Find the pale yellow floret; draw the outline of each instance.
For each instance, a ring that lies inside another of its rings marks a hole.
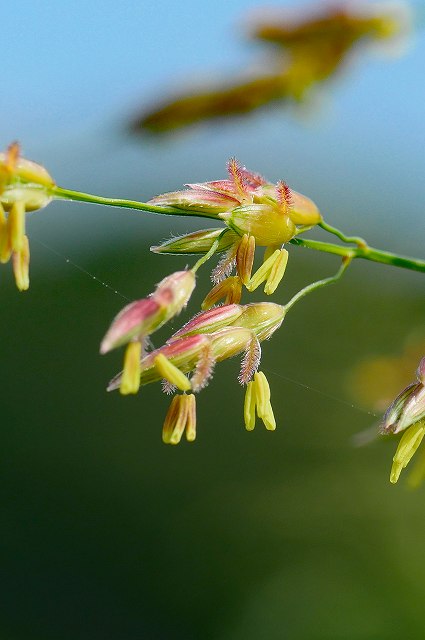
[[[49,187],[53,186],[55,184],[52,178],[44,167],[32,161],[20,157],[17,159],[14,173],[23,181]]]
[[[408,428],[404,433],[399,443],[395,454],[393,458],[393,463],[390,475],[390,482],[395,483],[397,482],[402,471],[408,464],[418,448],[425,434],[425,421],[421,420]]]
[[[219,215],[230,227],[242,236],[245,233],[254,236],[257,246],[268,246],[274,243],[282,245],[282,244],[290,241],[296,234],[296,227],[288,215],[282,213],[280,206],[276,204],[271,204],[269,199],[268,203],[263,203],[244,205],[235,208],[230,212],[226,212]]]
[[[27,212],[43,208],[53,200],[49,190],[55,183],[44,167],[33,162],[20,157],[20,151],[18,143],[12,143],[8,148],[6,153],[0,153],[0,200],[8,212],[16,202],[21,202]]]
[[[154,361],[155,367],[160,375],[174,386],[183,391],[187,391],[191,389],[191,384],[188,378],[173,364],[172,364],[164,354],[160,354],[155,357]]]
[[[317,224],[323,219],[315,203],[309,198],[295,191],[291,190],[292,204],[289,211],[289,215],[294,224],[299,225],[308,226]]]
[[[120,386],[120,392],[122,395],[135,394],[138,392],[140,385],[141,368],[140,363],[142,346],[140,342],[132,342],[127,345],[124,360],[124,366]]]

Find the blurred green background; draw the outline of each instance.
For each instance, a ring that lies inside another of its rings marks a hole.
[[[165,275],[186,265],[185,259],[149,255],[148,246],[175,232],[200,228],[200,223],[58,202],[29,218],[28,229],[32,248],[31,287],[27,294],[15,291],[9,267],[2,267],[0,279],[1,313],[1,562],[2,584],[0,638],[6,640],[137,640],[378,639],[423,638],[425,561],[421,546],[425,529],[424,488],[411,493],[402,480],[395,488],[387,482],[395,442],[379,442],[357,450],[349,439],[376,421],[350,381],[360,362],[400,355],[409,337],[424,331],[425,304],[423,275],[367,263],[354,263],[340,284],[310,296],[294,308],[270,343],[264,344],[262,367],[268,375],[278,427],[275,433],[243,430],[243,391],[236,383],[238,362],[218,365],[213,381],[198,399],[198,438],[194,444],[168,447],[161,443],[161,425],[169,403],[157,386],[145,387],[136,398],[105,393],[106,383],[121,366],[121,352],[99,357],[97,348],[108,324],[127,299],[141,298]],[[386,249],[423,257],[424,36],[420,30],[405,56],[392,59],[365,54],[348,74],[325,90],[329,105],[308,118],[282,108],[212,127],[205,126],[166,140],[127,138],[123,132],[130,114],[174,76],[233,66],[252,54],[237,41],[234,26],[256,2],[220,2],[213,4],[129,3],[20,3],[21,15],[7,8],[5,46],[16,44],[4,73],[10,89],[9,101],[0,104],[0,133],[3,146],[18,136],[28,157],[43,163],[62,186],[142,200],[189,182],[223,177],[225,161],[232,154],[273,181],[283,177],[290,185],[314,198],[331,222]],[[285,301],[305,283],[336,271],[335,259],[292,248],[287,275],[274,299]],[[207,270],[199,280],[191,310],[197,307],[208,286]],[[172,324],[174,329],[189,316],[188,312]]]

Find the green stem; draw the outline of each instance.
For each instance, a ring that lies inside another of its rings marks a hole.
[[[220,241],[222,237],[227,230],[228,229],[224,229],[224,230],[214,242],[211,247],[206,254],[199,259],[198,260],[192,268],[192,270],[195,274],[199,267],[201,266],[208,260],[212,257],[217,250],[219,246]]]
[[[425,261],[423,260],[400,256],[392,253],[379,250],[368,246],[362,238],[345,236],[341,231],[322,221],[319,226],[326,231],[335,235],[344,242],[357,244],[357,247],[347,247],[320,241],[297,238],[291,239],[291,245],[302,246],[352,259],[359,258],[421,272],[425,272]],[[159,206],[141,202],[123,199],[109,198],[70,190],[56,186],[49,188],[49,194],[54,198],[130,209],[163,215],[193,216],[217,219],[217,213],[203,210],[191,210],[174,207]]]
[[[376,249],[367,245],[363,247],[345,247],[325,242],[306,239],[294,238],[289,242],[296,246],[300,246],[352,259],[360,258],[380,263],[399,267],[425,273],[425,260],[401,256],[388,252]]]
[[[191,216],[211,218],[217,218],[216,212],[208,212],[204,210],[195,210],[180,209],[176,207],[159,206],[141,202],[123,199],[109,198],[71,190],[65,189],[58,186],[55,186],[49,189],[49,195],[57,199],[95,204],[137,210],[157,214],[168,215]]]
[[[336,283],[340,279],[351,262],[351,258],[347,257],[343,257],[341,266],[337,273],[333,276],[314,282],[308,285],[295,294],[285,306],[285,312],[292,308],[297,302],[305,296],[314,291],[320,288]]]
[[[326,231],[336,236],[344,242],[351,244],[356,244],[360,248],[366,248],[367,244],[364,239],[356,236],[345,236],[345,234],[337,228],[330,225],[323,220],[317,225]]]

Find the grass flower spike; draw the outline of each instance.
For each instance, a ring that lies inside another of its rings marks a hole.
[[[171,205],[186,211],[203,212],[205,216],[217,218],[221,214],[243,204],[253,203],[256,192],[267,182],[260,175],[255,174],[240,166],[236,159],[232,158],[227,164],[229,178],[202,183],[186,184],[190,189],[165,194],[153,198],[150,202],[156,205]]]
[[[239,379],[240,383],[249,385],[253,376],[257,391],[257,413],[265,422],[268,429],[273,422],[268,387],[264,374],[256,377],[256,372],[260,362],[261,353],[260,342],[269,338],[280,326],[285,314],[285,309],[280,305],[265,302],[245,305],[230,304],[202,312],[193,318],[170,338],[163,346],[142,356],[139,365],[139,386],[163,380],[165,391],[172,392],[176,389],[186,392],[198,392],[206,386],[211,379],[216,363],[243,353]],[[164,426],[164,442],[179,442],[184,429],[186,410],[185,400],[173,398]],[[122,389],[123,383],[128,377],[125,369],[110,382],[108,390]],[[171,433],[177,433],[173,441]]]
[[[386,412],[382,421],[381,430],[382,434],[397,434],[405,430],[418,421],[425,418],[425,356],[420,362],[416,372],[417,376],[417,382],[411,384],[398,395]]]
[[[155,253],[197,255],[195,265],[164,277],[152,293],[125,306],[114,319],[100,345],[101,354],[125,346],[124,369],[110,381],[108,391],[119,389],[122,395],[138,393],[140,386],[162,381],[163,390],[174,395],[164,423],[163,442],[177,444],[185,432],[187,440],[192,441],[196,435],[195,395],[208,386],[219,362],[240,355],[241,363],[238,380],[246,389],[244,417],[246,429],[253,430],[257,416],[262,420],[267,430],[275,430],[276,423],[270,401],[270,388],[264,373],[259,371],[262,343],[270,338],[281,325],[287,313],[308,294],[338,281],[356,257],[425,273],[425,260],[401,256],[371,247],[362,238],[347,235],[324,221],[318,208],[312,200],[290,188],[282,179],[274,185],[258,174],[248,170],[233,158],[227,164],[227,178],[187,185],[185,190],[160,195],[148,202],[111,198],[74,191],[58,186],[42,166],[21,158],[18,144],[12,144],[0,157],[0,262],[12,261],[16,284],[20,290],[28,289],[30,252],[25,227],[27,213],[44,207],[53,199],[88,203],[164,215],[212,218],[217,226],[173,238],[150,248]],[[425,427],[425,358],[418,367],[418,379],[399,395],[385,414],[381,433],[392,435],[402,434],[394,460],[390,481],[395,482],[419,446]],[[265,295],[273,295],[284,276],[289,256],[288,249],[299,246],[331,254],[340,258],[340,267],[334,275],[307,284],[283,305],[269,302],[242,303],[243,297],[263,285]],[[201,305],[201,310],[154,350],[148,338],[185,308],[195,287],[196,274],[216,253],[221,255],[211,274],[213,286]],[[303,233],[316,226],[338,238],[339,244],[306,238]],[[425,477],[425,455],[415,478]],[[262,264],[256,267],[256,251],[259,246],[263,252]]]
[[[40,209],[46,206],[51,202],[52,198],[49,192],[50,188],[55,185],[54,181],[44,167],[32,161],[25,159],[20,156],[20,146],[16,143],[12,143],[8,148],[5,153],[0,153],[0,201],[6,211],[10,210],[16,202],[22,202],[26,211],[32,211]]]
[[[396,483],[402,471],[410,461],[420,444],[425,433],[425,357],[420,361],[417,371],[417,382],[410,385],[399,394],[385,414],[381,427],[381,433],[385,435],[403,433],[393,460],[390,478],[391,483]],[[425,473],[425,460],[421,460],[419,466],[413,473],[416,478],[423,477]]]
[[[190,90],[160,101],[147,111],[143,110],[131,125],[132,132],[148,131],[152,134],[164,134],[205,121],[230,118],[251,113],[273,104],[293,106],[310,99],[316,90],[352,63],[363,49],[370,49],[371,43],[387,43],[386,48],[403,41],[410,30],[411,15],[403,1],[373,3],[357,0],[353,2],[339,0],[334,2],[319,2],[310,10],[303,4],[296,10],[282,6],[271,12],[269,6],[252,16],[249,36],[268,54],[254,64],[255,72],[247,73],[246,66],[237,74],[221,82],[198,86],[194,85]]]
[[[164,242],[157,246],[153,246],[149,249],[154,253],[175,254],[206,254],[212,247],[216,240],[218,241],[216,253],[222,252],[231,248],[238,240],[238,236],[230,230],[219,229],[208,229],[194,232],[180,236]]]
[[[29,263],[30,255],[28,238],[25,234],[25,221],[26,213],[45,207],[52,199],[49,189],[55,185],[52,179],[43,166],[20,157],[20,151],[18,143],[12,143],[5,153],[0,153],[0,262],[7,263],[11,257],[17,287],[21,291],[27,290],[29,286]]]
[[[287,251],[282,249],[282,245],[292,240],[295,236],[322,221],[321,214],[312,200],[294,191],[282,179],[274,186],[258,174],[249,171],[233,158],[227,163],[228,178],[204,183],[188,184],[189,189],[157,196],[149,202],[155,205],[176,207],[186,214],[195,214],[214,218],[225,223],[226,227],[196,232],[172,239],[152,248],[155,253],[207,253],[216,243],[215,252],[226,252],[211,275],[216,286],[205,299],[203,308],[207,308],[222,298],[228,303],[239,301],[244,284],[250,292],[265,282],[264,292],[270,296],[276,289],[285,271],[288,255]],[[266,247],[265,265],[251,278],[256,246]],[[222,286],[217,286],[228,277],[235,268],[240,282],[231,279]]]
[[[188,270],[171,274],[162,280],[157,286],[155,291],[149,297],[130,303],[115,318],[101,343],[100,352],[104,354],[124,344],[128,344],[124,361],[124,369],[120,386],[121,394],[137,393],[140,385],[140,361],[148,336],[161,327],[185,307],[195,287],[195,274]]]

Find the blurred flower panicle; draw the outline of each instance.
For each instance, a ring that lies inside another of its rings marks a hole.
[[[411,381],[411,373],[415,368],[418,361],[425,352],[425,333],[423,329],[417,329],[409,334],[406,338],[399,353],[383,355],[373,355],[356,364],[348,373],[345,383],[346,388],[353,401],[370,410],[380,412],[385,411],[399,391]]]
[[[162,101],[136,118],[132,124],[133,131],[145,130],[155,133],[169,132],[206,120],[246,114],[272,103],[296,103],[306,100],[315,86],[323,83],[341,71],[359,50],[372,43],[397,43],[408,34],[410,22],[408,7],[403,2],[374,5],[359,2],[345,3],[340,2],[327,6],[314,6],[310,9],[277,9],[265,20],[264,9],[258,19],[252,19],[250,37],[269,48],[267,62],[263,64],[263,72],[248,78],[241,76],[224,84],[205,89],[182,92],[174,99]]]

